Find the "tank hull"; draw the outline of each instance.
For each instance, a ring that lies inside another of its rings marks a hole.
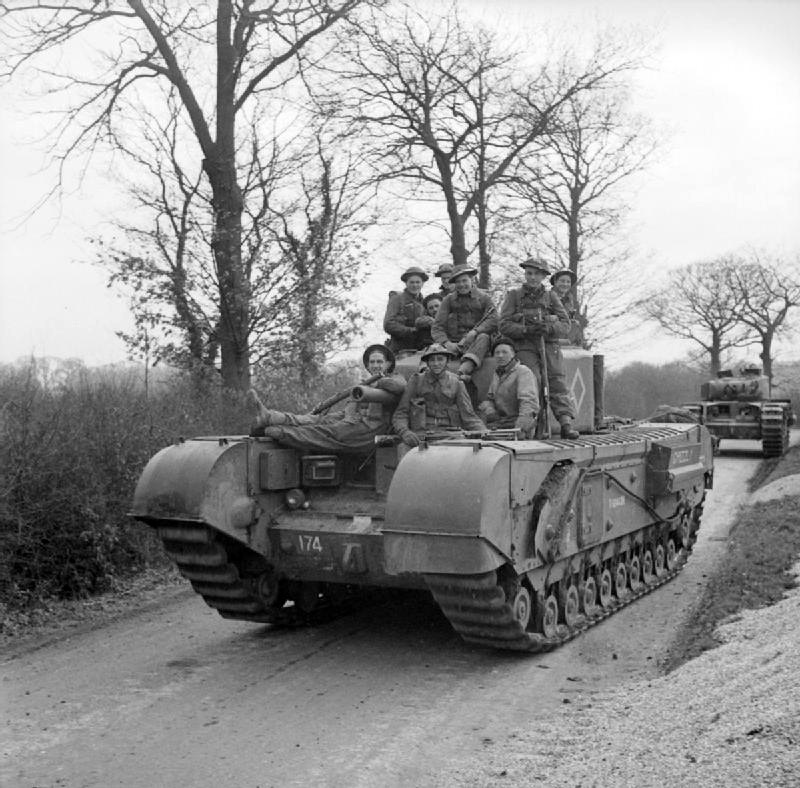
[[[463,638],[490,646],[534,651],[553,647],[668,579],[680,568],[694,541],[705,492],[713,480],[711,438],[701,425],[651,425],[583,437],[579,440],[509,441],[502,434],[427,440],[399,460],[395,441],[389,438],[368,457],[308,456],[260,437],[200,438],[170,446],[151,459],[137,486],[131,515],[157,530],[167,550],[198,593],[224,616],[270,623],[290,623],[333,607],[360,590],[375,588],[429,589]]]

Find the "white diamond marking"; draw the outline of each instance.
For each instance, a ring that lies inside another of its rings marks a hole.
[[[570,391],[576,403],[577,410],[580,411],[587,389],[582,377],[580,368],[578,367],[573,378]]]

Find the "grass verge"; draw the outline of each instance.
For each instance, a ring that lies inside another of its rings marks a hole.
[[[773,604],[781,599],[787,589],[796,585],[796,579],[788,573],[800,554],[800,497],[794,496],[758,503],[743,509],[731,532],[726,555],[706,587],[692,615],[672,644],[663,663],[664,671],[669,672],[703,652],[720,644],[714,633],[718,624],[745,609],[753,609]],[[786,476],[800,473],[800,447],[794,447],[782,458],[765,462],[767,473],[760,472],[755,475],[760,479],[759,487]]]

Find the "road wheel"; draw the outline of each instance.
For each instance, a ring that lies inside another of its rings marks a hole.
[[[612,604],[613,580],[610,570],[607,568],[601,572],[599,584],[599,598],[602,608],[609,609]]]
[[[666,569],[666,556],[664,546],[660,544],[656,546],[654,565],[654,571],[656,576],[659,577],[665,573]]]
[[[569,628],[573,628],[577,624],[580,617],[580,598],[577,586],[570,584],[562,593],[560,609],[562,619]]]
[[[520,586],[517,590],[511,603],[513,618],[519,623],[523,630],[527,630],[531,620],[532,612],[532,602],[530,592],[524,586]]]
[[[614,589],[617,599],[624,600],[629,595],[629,591],[627,587],[627,582],[628,574],[626,566],[624,562],[620,561],[616,567],[614,575]]]
[[[581,596],[581,607],[583,612],[587,617],[591,617],[596,614],[598,609],[597,600],[597,584],[594,576],[589,576],[584,583]]]
[[[642,575],[640,559],[638,555],[634,555],[631,559],[628,568],[630,588],[632,592],[638,592],[642,586],[642,582],[641,575]]]
[[[548,638],[553,638],[557,636],[558,632],[558,605],[556,597],[551,593],[542,601],[538,603],[537,608],[538,629]]]
[[[653,581],[655,574],[654,560],[652,551],[648,548],[645,551],[642,558],[642,577],[645,584],[648,585]]]

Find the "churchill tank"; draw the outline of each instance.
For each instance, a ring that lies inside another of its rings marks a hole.
[[[712,446],[708,429],[696,423],[640,424],[614,430],[603,429],[596,408],[601,363],[576,348],[566,359],[567,379],[580,403],[580,439],[520,440],[514,431],[431,433],[408,453],[399,452],[396,435],[378,436],[374,449],[364,456],[306,453],[257,436],[215,436],[181,440],[161,450],[146,466],[136,487],[132,515],[157,531],[167,551],[197,593],[224,617],[277,625],[314,621],[321,611],[336,611],[372,589],[412,589],[429,591],[455,630],[468,642],[494,648],[534,652],[550,650],[672,579],[685,563],[697,536],[706,492],[713,480]],[[413,358],[397,365],[401,372],[415,369]]]
[[[743,440],[761,441],[763,457],[767,458],[782,456],[789,448],[789,428],[796,422],[790,398],[772,398],[770,379],[761,373],[761,368],[754,364],[745,362],[736,370],[721,370],[715,379],[706,382],[701,385],[701,401],[683,406],[694,413],[716,439]]]

